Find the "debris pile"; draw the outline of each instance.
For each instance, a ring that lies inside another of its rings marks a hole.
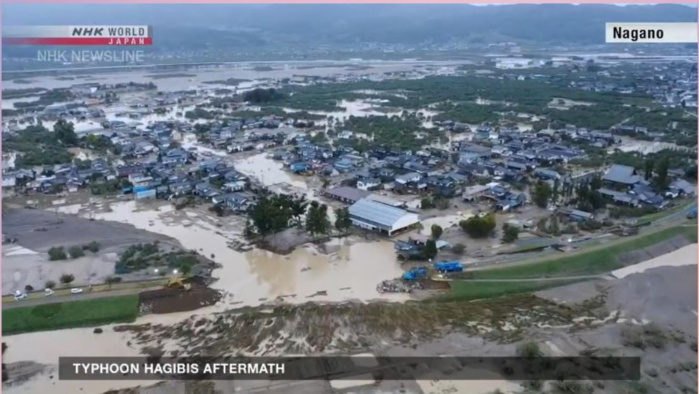
[[[422,284],[419,282],[409,282],[399,278],[395,279],[386,280],[382,281],[377,287],[377,291],[380,293],[411,293],[415,290],[419,290],[423,288]]]

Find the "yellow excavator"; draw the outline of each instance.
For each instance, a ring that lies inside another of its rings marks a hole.
[[[185,278],[181,276],[174,276],[170,278],[165,286],[167,288],[181,289],[182,290],[187,291],[191,290],[191,284],[187,283],[184,283]]]

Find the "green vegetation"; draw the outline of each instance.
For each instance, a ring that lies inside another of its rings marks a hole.
[[[281,231],[293,225],[301,225],[301,218],[306,212],[308,205],[305,196],[297,197],[284,194],[264,194],[258,198],[256,205],[250,211],[250,221],[246,227],[246,235],[249,237],[257,235],[264,236]]]
[[[14,103],[15,108],[20,109],[42,109],[47,106],[53,104],[61,102],[66,102],[74,99],[74,95],[67,89],[53,89],[39,95],[40,98],[37,100],[29,102],[18,102]]]
[[[60,282],[65,285],[68,285],[73,282],[75,278],[74,275],[70,274],[62,274],[60,278]]]
[[[496,224],[495,216],[492,214],[488,214],[483,216],[476,215],[466,220],[460,221],[459,226],[468,234],[474,238],[484,238],[490,236],[493,232],[495,230]]]
[[[353,138],[338,141],[339,145],[349,146],[361,152],[365,152],[373,147],[382,146],[403,150],[417,150],[421,148],[423,144],[428,143],[431,139],[438,138],[442,135],[435,130],[426,130],[422,129],[420,120],[415,114],[407,114],[403,117],[393,116],[394,117],[380,116],[357,117],[351,116],[342,123],[336,124],[335,128],[338,130],[350,130],[356,133],[361,133],[371,137],[373,135],[373,141],[361,138]],[[427,134],[426,139],[420,139],[415,132],[421,131]]]
[[[84,247],[94,253],[97,253],[100,249],[100,245],[98,242],[94,241]]]
[[[340,234],[344,233],[348,231],[352,224],[348,208],[344,207],[335,211],[336,220],[335,221],[335,228]]]
[[[223,80],[219,80],[205,81],[202,83],[207,84],[220,84],[230,86],[236,86],[240,84],[241,83],[249,81],[250,80],[235,78],[230,78]]]
[[[621,254],[638,250],[681,235],[695,242],[697,238],[697,227],[687,227],[673,227],[665,229],[646,235],[642,235],[629,239],[624,239],[617,243],[607,244],[595,249],[548,260],[502,268],[498,268],[473,272],[475,277],[479,279],[531,278],[565,276],[602,274],[624,266],[618,259]]]
[[[159,247],[159,243],[157,240],[151,243],[139,244],[129,246],[121,255],[115,267],[115,271],[117,274],[121,274],[140,270],[149,267],[160,251]]]
[[[443,234],[443,230],[442,227],[437,224],[433,224],[431,227],[431,235],[434,240],[438,240],[441,236]]]
[[[502,242],[507,243],[511,243],[517,240],[519,235],[519,228],[515,227],[506,223],[503,225],[503,229]]]
[[[311,236],[315,238],[316,234],[325,235],[331,231],[331,224],[328,218],[328,210],[327,205],[318,203],[317,201],[312,201],[308,209],[306,216],[306,229]]]
[[[267,103],[271,102],[278,101],[284,98],[285,95],[273,88],[267,89],[257,88],[250,91],[243,93],[243,100],[247,102],[259,104],[260,103]]]
[[[50,165],[66,163],[72,161],[72,155],[68,152],[67,148],[76,145],[77,141],[76,135],[73,129],[73,124],[63,121],[59,121],[54,125],[53,132],[49,132],[44,126],[29,126],[16,134],[10,135],[3,140],[3,146],[4,150],[9,152],[14,151],[19,152],[16,162],[17,168],[23,168],[41,165]]]
[[[532,195],[532,200],[538,207],[542,208],[546,208],[548,204],[551,197],[552,193],[550,185],[546,182],[542,181],[538,181],[535,186]]]
[[[89,326],[120,322],[131,322],[137,317],[139,310],[138,306],[139,302],[137,294],[126,296],[45,304],[33,307],[21,307],[2,310],[3,320],[2,335],[9,335],[30,332]]]
[[[78,246],[74,246],[70,247],[68,252],[71,258],[74,259],[81,257],[83,257],[85,254],[82,247]]]
[[[467,301],[491,298],[514,294],[532,292],[542,290],[548,288],[567,285],[576,282],[571,280],[558,280],[511,282],[498,282],[494,281],[482,282],[464,280],[460,281],[451,281],[451,291],[445,295],[437,297],[433,300],[442,302],[457,301]]]
[[[61,247],[53,247],[48,250],[49,260],[51,261],[66,260],[68,257],[63,246],[59,246]]]

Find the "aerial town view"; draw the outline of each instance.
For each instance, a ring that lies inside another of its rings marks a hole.
[[[605,44],[605,22],[697,22],[697,9],[687,5],[395,5],[3,4],[3,38],[7,26],[148,25],[153,45],[59,47],[92,51],[93,59],[57,56],[52,46],[2,45],[2,391],[9,393],[97,394],[234,393],[697,393],[697,44]],[[382,379],[370,374],[342,380],[326,369],[318,379],[294,381],[234,380],[59,380],[59,357],[322,356],[330,355],[384,357],[640,357],[640,380],[600,380],[562,375],[557,379],[521,380],[488,370],[482,379],[456,379],[446,370],[440,379]]]

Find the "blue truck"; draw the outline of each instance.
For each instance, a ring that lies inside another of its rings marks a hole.
[[[456,272],[463,272],[463,266],[460,262],[456,261],[444,261],[442,262],[438,262],[433,264],[434,269],[441,273]]]

